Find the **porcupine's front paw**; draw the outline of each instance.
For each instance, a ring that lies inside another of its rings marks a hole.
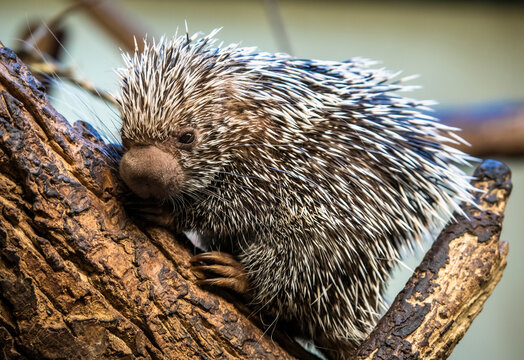
[[[199,279],[197,282],[200,285],[207,285],[225,288],[232,290],[242,295],[246,295],[249,287],[249,283],[247,275],[241,263],[236,260],[232,255],[223,252],[213,251],[211,252],[203,253],[193,256],[190,261],[192,265],[191,269]]]

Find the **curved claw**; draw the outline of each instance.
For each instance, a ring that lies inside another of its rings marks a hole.
[[[215,286],[229,289],[241,294],[247,294],[249,287],[249,281],[241,263],[234,259],[232,255],[225,253],[215,251],[200,254],[193,256],[190,260],[192,265],[191,269],[199,279],[196,284],[203,285]]]
[[[248,290],[248,285],[247,281],[239,281],[238,279],[228,278],[215,278],[211,279],[207,279],[197,280],[196,283],[200,286],[215,286],[229,289],[234,291],[240,294],[246,294]]]
[[[192,266],[191,269],[196,272],[204,274],[208,273],[232,278],[244,276],[245,275],[242,269],[239,269],[238,267],[219,265],[202,265],[200,266]]]
[[[207,252],[195,255],[190,260],[191,264],[202,263],[207,263],[211,264],[213,263],[223,265],[228,265],[242,267],[242,265],[230,254],[218,251],[210,251],[212,252]]]

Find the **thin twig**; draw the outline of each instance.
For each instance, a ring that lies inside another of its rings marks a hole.
[[[57,76],[67,80],[73,84],[87,91],[97,97],[114,105],[119,105],[116,99],[113,95],[106,91],[95,87],[89,80],[78,77],[71,68],[62,67],[52,62],[48,61],[46,62],[32,63],[28,65],[30,70],[35,73],[51,76]]]
[[[267,15],[269,19],[274,36],[280,50],[287,53],[291,55],[293,54],[291,43],[285,27],[281,13],[280,5],[278,0],[265,0],[265,4]]]

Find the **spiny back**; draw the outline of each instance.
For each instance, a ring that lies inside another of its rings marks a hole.
[[[356,58],[343,62],[298,59],[285,54],[271,54],[233,45],[214,47],[214,32],[203,38],[183,36],[146,44],[144,52],[124,56],[127,67],[119,71],[122,78],[121,112],[123,120],[122,136],[138,139],[167,140],[176,127],[195,126],[202,134],[202,147],[207,148],[208,166],[205,157],[194,165],[195,174],[206,179],[193,187],[212,185],[219,196],[206,198],[206,206],[215,209],[226,209],[233,222],[212,225],[223,234],[273,207],[277,204],[292,213],[301,212],[317,221],[319,238],[328,230],[341,235],[339,240],[353,247],[360,241],[364,243],[384,238],[393,239],[393,247],[419,239],[428,230],[444,221],[457,207],[457,202],[470,199],[468,179],[456,165],[465,164],[472,158],[448,145],[462,141],[453,131],[427,114],[433,102],[413,100],[396,94],[414,88],[402,84],[410,78],[395,80],[399,76],[384,69],[369,68],[375,64],[368,60]]]

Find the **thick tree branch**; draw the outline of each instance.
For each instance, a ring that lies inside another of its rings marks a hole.
[[[242,305],[205,291],[194,284],[195,278],[189,269],[190,251],[165,230],[157,228],[141,228],[126,216],[120,200],[122,189],[116,173],[115,151],[103,143],[89,125],[81,122],[72,127],[49,105],[40,85],[11,51],[0,45],[0,358],[120,359],[124,358],[165,359],[215,358],[222,359],[270,359],[313,358],[276,331],[283,349],[251,321],[259,319]],[[476,173],[481,177],[474,185],[488,191],[479,195],[480,207],[463,206],[470,219],[460,217],[443,232],[392,307],[359,351],[361,358],[435,358],[445,358],[465,331],[502,274],[507,247],[498,242],[504,207],[510,189],[509,170],[491,162],[483,165]]]
[[[462,204],[465,215],[456,215],[456,220],[447,225],[426,255],[403,290],[397,297],[387,313],[380,321],[365,343],[360,346],[358,359],[446,359],[468,329],[501,278],[506,264],[508,244],[499,240],[504,211],[512,187],[509,168],[503,163],[492,160],[486,160],[475,171],[473,185],[481,191],[476,192],[477,206],[470,204]]]

